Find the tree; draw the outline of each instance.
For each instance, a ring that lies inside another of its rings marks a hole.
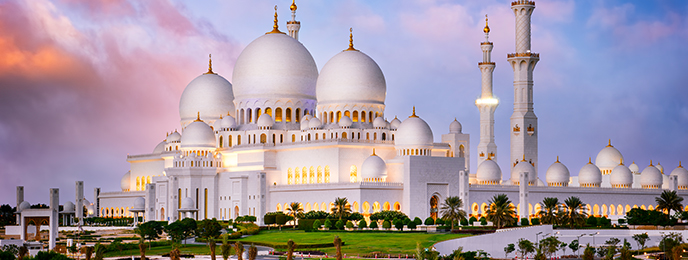
[[[487,211],[487,220],[493,222],[497,229],[505,226],[512,225],[515,223],[514,215],[516,214],[514,208],[511,203],[506,194],[498,194],[493,196],[493,197],[489,202],[490,207]]]
[[[231,247],[232,247],[228,240],[228,235],[230,234],[226,234],[222,236],[222,243],[220,247],[221,249],[221,254],[224,260],[227,260],[229,257],[231,253]]]
[[[642,250],[643,249],[645,249],[645,243],[650,240],[649,235],[646,233],[642,233],[638,234],[634,234],[632,237],[637,243],[639,248]]]
[[[288,207],[287,210],[288,215],[292,216],[294,219],[294,229],[295,229],[298,222],[299,215],[303,213],[303,209],[301,208],[301,204],[298,202],[291,202]]]
[[[594,248],[589,246],[589,243],[585,248],[583,256],[583,260],[594,260],[595,249]]]
[[[255,260],[255,259],[257,255],[257,247],[254,246],[256,245],[251,244],[248,251],[248,260]]]
[[[242,243],[238,241],[234,243],[234,245],[236,256],[237,254],[237,260],[243,260],[243,254],[244,248]]]
[[[664,190],[660,195],[660,197],[656,197],[655,200],[657,204],[656,211],[666,211],[665,213],[671,215],[671,211],[681,212],[683,207],[682,204],[683,198],[678,195],[676,191]]]
[[[342,256],[341,247],[342,242],[340,238],[337,236],[335,236],[333,243],[336,249],[336,260],[342,260]]]
[[[334,201],[334,205],[331,209],[333,217],[334,216],[341,220],[351,214],[351,208],[346,197],[342,198],[337,197]]]
[[[527,254],[530,253],[534,252],[535,248],[532,242],[526,239],[522,238],[521,237],[518,241],[518,245],[519,251],[521,254],[521,259],[524,259]]]
[[[440,212],[442,219],[446,221],[450,221],[452,231],[454,228],[454,223],[466,217],[466,212],[462,209],[463,205],[463,201],[457,196],[450,196],[445,199],[440,208]]]
[[[683,240],[681,233],[675,233],[674,232],[667,234],[662,234],[662,239],[657,247],[665,252],[665,255],[668,256],[672,260],[679,260],[683,249],[681,245]],[[675,252],[675,249],[681,250],[681,252]]]
[[[620,260],[629,260],[633,259],[632,253],[630,249],[629,243],[626,242],[626,239],[624,239],[624,244],[620,250]]]
[[[586,206],[578,197],[572,196],[563,201],[566,208],[566,212],[562,216],[561,224],[563,225],[568,224],[571,229],[575,226],[582,226],[587,217],[587,213],[582,210]]]
[[[103,245],[98,242],[99,243],[96,243],[94,247],[94,251],[95,255],[94,260],[103,260],[104,254],[107,248]]]
[[[540,247],[542,248],[542,252],[547,258],[551,258],[552,254],[553,254],[557,251],[558,251],[559,247],[562,242],[555,236],[549,236],[548,238],[542,239],[540,243]]]
[[[543,206],[542,210],[538,213],[541,223],[546,224],[551,224],[555,225],[559,224],[559,220],[557,216],[561,206],[559,202],[558,198],[545,197],[542,202]]]
[[[515,251],[515,246],[512,242],[511,244],[508,244],[505,248],[504,246],[505,258],[508,258],[508,254],[509,254]]]
[[[572,241],[571,241],[568,246],[571,250],[575,252],[576,256],[578,253],[578,251],[580,247],[579,240],[577,239]]]
[[[181,221],[176,221],[164,227],[164,230],[167,235],[171,237],[172,241],[175,243],[180,243],[184,237],[184,232]]]
[[[145,255],[146,251],[146,248],[145,243],[143,238],[141,238],[139,242],[139,246],[140,254],[141,255],[140,260],[144,260],[146,259]],[[150,247],[150,242],[149,245]]]
[[[291,239],[289,239],[287,243],[287,249],[288,249],[287,253],[286,260],[293,260],[293,253],[296,247],[296,243]]]
[[[215,252],[215,247],[216,245],[215,240],[220,234],[222,227],[215,218],[211,219],[205,219],[197,226],[196,233],[200,238],[206,239],[208,245],[211,252],[211,259],[214,260],[216,259]]]
[[[364,220],[360,220],[358,224],[358,228],[360,229],[367,228],[368,226],[366,221]]]
[[[85,249],[85,256],[86,260],[91,260],[92,258],[93,253],[94,249],[94,248],[90,246],[86,246]]]
[[[163,229],[163,227],[160,222],[154,221],[149,221],[142,224],[141,224],[134,230],[136,234],[140,235],[142,242],[144,239],[149,241],[149,250],[150,248],[150,243],[151,241],[159,238],[162,233]]]
[[[197,221],[191,218],[184,218],[181,222],[181,228],[183,232],[183,238],[185,243],[186,243],[186,239],[193,237],[197,228]]]
[[[565,252],[568,245],[567,243],[562,242],[559,246],[562,251],[563,249],[563,253],[565,256]]]

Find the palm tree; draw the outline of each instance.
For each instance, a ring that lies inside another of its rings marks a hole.
[[[498,229],[504,226],[513,224],[516,221],[513,216],[516,214],[514,208],[511,203],[506,194],[498,194],[493,196],[493,197],[489,202],[490,207],[487,211],[487,220],[494,223]]]
[[[574,196],[567,198],[564,202],[566,209],[566,213],[562,214],[562,218],[561,222],[563,225],[568,224],[572,228],[576,226],[582,225],[587,217],[587,213],[583,211],[585,204],[577,197]]]
[[[291,202],[288,207],[287,210],[288,215],[291,215],[294,219],[294,229],[295,229],[299,214],[303,213],[303,209],[301,208],[301,204],[298,202]]]
[[[446,198],[441,206],[440,211],[443,220],[451,222],[451,229],[454,230],[454,223],[466,217],[466,212],[461,209],[463,205],[462,201],[459,197],[455,196],[451,196]]]
[[[665,213],[671,214],[672,210],[679,212],[683,211],[682,210],[682,204],[683,198],[677,195],[677,192],[675,191],[664,190],[661,194],[660,197],[656,197],[655,200],[657,204],[656,210],[661,211],[668,211]]]
[[[544,208],[538,213],[541,221],[544,224],[559,224],[559,220],[557,215],[560,210],[560,204],[557,198],[553,198],[548,197],[544,198],[542,203]]]
[[[351,212],[351,208],[349,204],[348,206],[348,200],[346,197],[342,198],[337,197],[334,202],[334,205],[331,209],[333,215],[339,218],[340,221],[343,217],[347,217]]]

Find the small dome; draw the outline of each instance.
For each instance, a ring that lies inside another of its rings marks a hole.
[[[432,131],[428,124],[422,119],[418,117],[414,114],[402,122],[399,127],[395,139],[395,146],[433,146],[434,139]]]
[[[300,42],[285,34],[277,33],[270,33],[259,37],[245,47],[237,59],[234,68],[232,77],[234,84],[233,88],[236,101],[240,102],[245,99],[266,98],[283,99],[294,98],[315,100],[316,84],[318,76],[318,71],[315,61],[307,49]]]
[[[547,169],[546,174],[546,181],[549,186],[568,186],[570,179],[570,173],[568,169],[564,164],[559,161],[558,156],[556,161]]]
[[[22,201],[20,204],[18,210],[17,208],[17,212],[21,212],[25,209],[29,209],[31,206],[31,204],[27,201]]]
[[[450,123],[449,129],[449,133],[453,133],[454,134],[458,133],[462,133],[462,126],[460,122],[459,123],[455,117],[455,120]]]
[[[528,177],[529,181],[529,184],[535,184],[535,183],[537,179],[537,175],[535,170],[532,164],[531,164],[524,159],[514,166],[511,173],[511,181],[514,183],[520,183],[519,177],[520,173],[524,172],[528,172],[529,173]]]
[[[216,131],[220,131],[222,127],[221,126],[221,120],[223,118],[220,118],[220,119],[215,121],[212,125],[213,130]]]
[[[634,162],[628,167],[630,171],[634,174],[640,174],[639,166]]]
[[[181,207],[180,209],[183,210],[190,210],[195,209],[194,203],[193,199],[187,197],[182,200]]]
[[[611,145],[611,139],[608,145],[599,152],[596,158],[595,165],[601,169],[610,170],[617,166],[621,162],[623,161],[623,157],[617,149]]]
[[[312,119],[308,120],[308,127],[311,129],[316,129],[320,128],[322,124],[320,120],[318,118],[314,117]]]
[[[373,127],[377,129],[380,128],[385,128],[387,126],[387,122],[382,117],[378,117],[374,119],[373,123]]]
[[[188,84],[181,96],[179,106],[180,117],[182,122],[192,122],[196,117],[199,112],[203,115],[205,120],[212,119],[219,119],[219,115],[236,111],[233,103],[234,97],[232,88],[232,84],[223,77],[213,73],[206,73],[197,77]]]
[[[301,121],[300,124],[300,130],[305,131],[303,130],[308,130],[309,126],[309,120],[304,117]]]
[[[640,178],[640,183],[642,188],[660,188],[663,184],[663,174],[656,167],[651,164],[649,166],[644,169],[641,173]]]
[[[204,121],[197,120],[188,125],[184,130],[181,140],[181,147],[196,147],[211,148],[215,148],[215,135],[211,128]]]
[[[602,181],[602,174],[599,168],[590,161],[589,163],[583,166],[580,170],[578,176],[578,180],[581,187],[599,187]]]
[[[130,176],[131,172],[129,170],[128,172],[124,174],[121,180],[121,189],[122,191],[126,191],[130,190],[131,185],[130,184]]]
[[[369,156],[363,163],[361,167],[361,177],[365,180],[381,180],[381,178],[386,178],[387,174],[387,168],[386,164],[383,159],[373,153],[373,155]]]
[[[236,126],[236,122],[235,118],[229,115],[225,116],[219,121],[221,122],[220,127],[226,129],[234,129]],[[220,129],[215,129],[218,130]]]
[[[395,115],[395,117],[390,123],[390,129],[393,130],[397,130],[400,124],[401,124],[401,120],[399,120]]]
[[[633,182],[633,174],[629,168],[621,164],[619,164],[612,170],[610,178],[610,182],[613,188],[614,187],[631,187]]]
[[[664,167],[659,163],[661,162],[657,162],[657,165],[654,166],[659,170],[660,170],[661,173],[664,174]]]
[[[493,160],[488,158],[488,159],[484,161],[478,166],[476,176],[479,184],[495,184],[495,185],[500,183],[502,178],[502,173],[500,168],[497,163]]]
[[[354,51],[343,51],[331,58],[323,67],[317,81],[316,90],[318,104],[339,103],[367,103],[384,104],[386,93],[386,82],[383,74],[377,63],[367,55],[362,52],[356,50]]]
[[[63,208],[63,212],[75,212],[76,207],[75,206],[71,201],[68,201],[64,203]]]
[[[166,139],[167,142],[179,142],[181,139],[181,134],[179,134],[175,129],[175,132],[171,133]]]
[[[345,128],[350,128],[353,123],[352,119],[349,117],[345,115],[343,116],[342,116],[338,123],[340,127]]]
[[[274,122],[273,117],[266,113],[263,113],[258,119],[256,123],[260,128],[271,128],[274,124]]]
[[[145,210],[145,198],[141,197],[137,197],[136,199],[135,197],[134,204],[132,210]]]
[[[164,152],[166,143],[165,141],[162,141],[158,144],[157,144],[152,153],[155,154],[159,154],[163,152]]]
[[[673,175],[678,176],[678,185],[680,189],[688,189],[688,170],[686,169],[679,163],[679,166],[672,171],[670,175]]]

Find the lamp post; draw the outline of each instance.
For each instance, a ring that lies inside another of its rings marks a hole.
[[[536,233],[536,239],[535,243],[536,241],[536,245],[539,249],[539,238],[538,240],[539,235],[543,233],[544,232],[540,232]]]
[[[600,233],[598,232],[594,233],[591,233],[590,236],[592,236],[593,240],[593,248],[595,248],[595,235],[597,235]]]
[[[578,255],[578,252],[577,254],[579,247],[580,249],[580,239],[581,237],[586,235],[587,234],[582,234],[578,236],[577,237],[576,241],[578,242],[578,248],[576,250],[576,255]]]

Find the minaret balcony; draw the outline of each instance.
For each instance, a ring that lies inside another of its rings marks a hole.
[[[539,58],[539,53],[535,53],[527,52],[525,53],[513,53],[507,54],[507,58],[524,57],[530,57]]]
[[[495,62],[479,62],[478,65],[495,65]]]

